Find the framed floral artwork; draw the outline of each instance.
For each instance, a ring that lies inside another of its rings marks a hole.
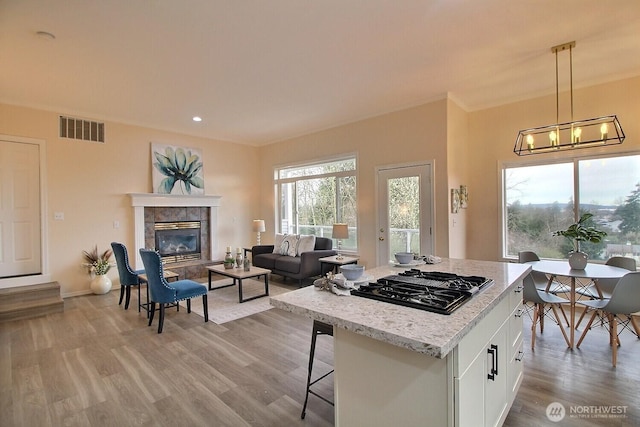
[[[152,143],[151,148],[152,178],[153,192],[161,194],[196,195],[204,193],[203,165],[201,150],[198,149]]]

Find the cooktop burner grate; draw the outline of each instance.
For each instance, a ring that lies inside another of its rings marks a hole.
[[[386,276],[366,285],[361,285],[359,290],[352,290],[350,294],[358,296],[443,314],[450,314],[467,301],[482,288],[493,282],[492,280],[477,276],[461,276],[449,273],[435,272],[424,272],[416,269],[412,269],[396,275]]]

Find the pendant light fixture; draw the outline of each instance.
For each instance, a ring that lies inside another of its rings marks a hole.
[[[518,134],[513,151],[519,156],[565,150],[572,150],[580,148],[589,148],[620,144],[624,141],[625,135],[619,122],[617,116],[613,115],[574,121],[573,108],[573,86],[572,51],[577,42],[573,41],[550,48],[556,59],[556,124],[521,130]],[[558,53],[569,50],[570,76],[570,98],[571,122],[560,123],[559,112]]]

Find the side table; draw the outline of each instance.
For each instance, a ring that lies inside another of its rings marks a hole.
[[[339,273],[339,267],[343,265],[352,264],[357,264],[359,257],[344,256],[340,259],[335,255],[333,256],[319,258],[319,262],[321,263],[321,271],[324,271],[323,265],[327,264],[331,266],[331,271],[335,273]]]

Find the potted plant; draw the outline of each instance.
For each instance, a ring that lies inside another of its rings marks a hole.
[[[112,250],[108,249],[99,255],[97,245],[90,251],[83,251],[83,256],[86,262],[82,265],[87,268],[88,272],[93,278],[91,282],[91,288],[94,294],[104,294],[110,291],[112,284],[111,280],[107,277],[107,273],[112,266],[110,259],[112,255]]]
[[[578,222],[571,224],[567,229],[555,231],[552,235],[565,237],[571,241],[574,250],[569,255],[569,263],[572,269],[585,269],[588,257],[586,253],[580,251],[580,242],[600,243],[607,234],[607,233],[592,226],[586,225],[589,219],[593,217],[593,214],[587,212],[582,214]]]

